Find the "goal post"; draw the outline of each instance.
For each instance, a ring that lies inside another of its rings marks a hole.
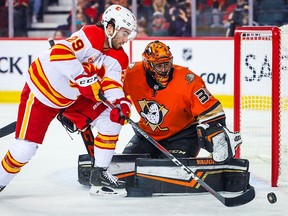
[[[257,158],[271,163],[271,186],[275,187],[282,184],[287,184],[288,178],[288,139],[286,134],[288,134],[288,41],[288,26],[284,26],[280,28],[273,26],[252,26],[250,27],[240,27],[236,29],[234,36],[234,130],[241,132],[243,142],[237,156],[249,159],[253,158]]]

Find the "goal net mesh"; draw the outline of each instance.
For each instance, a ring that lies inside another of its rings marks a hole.
[[[257,158],[271,164],[277,160],[277,166],[271,166],[271,175],[273,175],[273,169],[277,170],[277,182],[272,182],[272,185],[286,185],[288,182],[288,25],[280,28],[280,37],[278,36],[280,43],[280,49],[275,48],[273,41],[276,37],[272,30],[260,30],[255,27],[246,31],[242,29],[240,36],[240,54],[239,59],[235,58],[236,61],[239,61],[239,71],[234,73],[240,73],[239,80],[240,84],[238,89],[240,98],[239,113],[239,125],[243,141],[240,152],[241,158],[253,159]],[[273,141],[272,135],[273,126],[278,125],[277,132],[279,135],[279,139],[277,142]],[[272,102],[275,96],[272,91],[273,89],[279,92],[278,105]],[[279,115],[275,118],[272,113],[272,106],[279,111]],[[272,152],[273,145],[277,146],[279,153],[273,155]],[[279,79],[277,83],[272,77],[277,75],[279,71]],[[279,65],[275,70],[275,58]]]

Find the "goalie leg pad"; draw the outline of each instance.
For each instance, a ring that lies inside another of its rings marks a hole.
[[[195,182],[195,180],[183,170],[173,164],[170,159],[152,159],[140,158],[136,160],[135,187],[140,188],[147,188],[152,187],[153,191],[153,194],[182,193],[198,193],[207,192],[207,190]],[[218,164],[211,158],[198,158],[194,159],[189,158],[185,159],[180,159],[181,163],[189,167],[195,174],[216,191],[239,192],[248,190],[249,185],[249,161],[244,159],[232,159],[228,162],[224,164]]]
[[[88,154],[84,154],[86,155],[79,155],[78,162],[78,180],[80,184],[87,186],[91,186],[90,182],[90,178],[91,168],[93,167],[94,159],[95,158],[90,158],[92,157]]]
[[[150,158],[150,155],[146,154],[115,154],[112,159],[111,163],[108,169],[111,174],[117,177],[121,180],[126,182],[126,186],[131,186],[132,188],[135,184],[134,183],[135,161],[138,158]],[[90,186],[90,180],[91,170],[94,164],[94,158],[92,158],[89,154],[85,154],[83,155],[79,155],[78,162],[78,182],[82,185]]]
[[[228,130],[225,126],[219,125],[215,127],[211,127],[207,124],[199,124],[197,127],[198,140],[199,144],[200,147],[206,149],[208,152],[212,153],[213,160],[218,163],[224,163],[228,161],[235,156],[235,152],[236,152],[235,148],[242,143],[242,140],[239,132],[232,132]]]

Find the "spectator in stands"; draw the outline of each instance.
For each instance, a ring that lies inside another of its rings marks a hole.
[[[229,26],[227,30],[226,36],[228,37],[232,37],[234,36],[234,32],[237,27],[245,25],[248,25],[249,19],[249,5],[247,1],[248,0],[237,0],[237,4],[235,10],[230,14],[229,19]]]
[[[227,7],[228,1],[226,0],[207,0],[207,3],[206,3],[209,7],[213,8],[213,5],[215,8],[215,3],[217,3],[217,9],[220,11],[226,10],[224,9]]]
[[[57,40],[58,39],[62,39],[67,37],[64,36],[64,32],[60,30],[55,30],[53,38]]]
[[[163,13],[156,11],[153,15],[153,19],[150,27],[151,31],[151,34],[148,35],[152,36],[169,36],[168,31],[169,24],[166,20]]]
[[[37,23],[38,21],[38,17],[40,10],[41,7],[43,3],[43,0],[32,0],[33,4],[33,10],[32,19],[32,23]]]
[[[7,2],[4,0],[0,0],[0,21],[1,19],[0,26],[0,37],[8,37],[8,11]]]
[[[186,37],[191,36],[192,33],[191,28],[191,4],[186,2],[185,2],[178,4],[174,7],[171,7],[171,9],[169,11],[171,18],[171,20],[170,25],[168,30],[169,36],[179,36]]]
[[[140,0],[142,1],[144,6],[150,6],[152,4],[152,0]]]
[[[129,0],[111,0],[107,1],[110,2],[110,6],[112,4],[117,4],[127,8],[131,10],[131,6],[128,1]]]
[[[213,0],[212,7],[212,23],[211,27],[217,27],[222,26],[221,10],[220,4],[218,0]]]
[[[70,37],[71,33],[71,32],[68,25],[59,25],[56,29],[54,33],[54,34],[53,38],[56,39],[62,38],[66,38]]]
[[[153,10],[151,6],[152,5],[146,5],[144,4],[145,0],[138,0],[137,3],[137,18],[138,20],[143,19],[147,20],[145,21],[151,20],[151,18],[153,14]]]
[[[14,9],[13,13],[14,13],[13,19],[14,17],[14,37],[28,37],[28,35],[27,30],[29,21],[28,8],[28,0],[14,0],[13,3]]]
[[[95,3],[96,1],[98,5],[97,8],[97,14],[96,21],[97,19],[96,24],[98,21],[102,21],[101,20],[102,15],[105,10],[105,1],[99,0],[95,0]]]
[[[83,26],[87,24],[87,19],[85,14],[83,10],[77,10],[76,15],[76,31],[80,30]]]
[[[29,23],[28,6],[28,0],[13,0],[13,13],[14,37],[28,37],[28,35],[27,31]],[[0,0],[0,37],[8,37],[8,1],[6,0]]]
[[[98,8],[99,6],[98,1],[94,0],[78,0],[78,9],[82,12],[85,17],[85,20],[87,24],[93,24],[97,23],[99,15],[99,11]],[[104,7],[103,10],[104,12]]]
[[[204,27],[208,27],[212,25],[213,23],[213,7],[209,5],[202,1],[202,2],[197,1],[196,10],[197,22],[197,26]],[[214,6],[215,8],[215,5]]]
[[[169,21],[170,20],[169,9],[169,5],[168,5],[166,0],[153,0],[150,9],[151,12],[148,15],[150,19],[146,20],[149,22],[152,21],[153,15],[156,12],[160,12],[164,15],[164,19],[165,17],[166,21]]]
[[[224,27],[228,28],[230,24],[230,20],[232,15],[230,14],[233,14],[234,11],[237,6],[236,1],[235,3],[228,5],[224,12],[223,19],[223,21]]]
[[[137,25],[137,34],[136,38],[139,38],[148,37],[147,30],[146,32],[147,26],[147,22],[145,18],[143,16],[142,18],[138,20]]]
[[[93,17],[89,17],[86,13],[85,15],[85,10],[91,5],[87,5],[90,3],[90,0],[78,0],[76,10],[76,31],[79,30],[80,30],[80,28],[87,24],[95,24],[93,23],[97,21],[93,19],[97,18],[96,17],[96,15],[90,15]],[[70,11],[69,17],[68,15],[67,22],[70,30],[71,32],[72,20],[72,14]],[[93,14],[95,12],[94,10]]]

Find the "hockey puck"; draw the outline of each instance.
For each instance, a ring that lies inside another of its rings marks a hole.
[[[277,202],[277,198],[275,194],[272,192],[271,192],[267,194],[267,198],[270,203],[272,204]]]
[[[127,195],[127,197],[151,197],[153,194],[153,188],[149,188],[135,187],[126,187]]]

